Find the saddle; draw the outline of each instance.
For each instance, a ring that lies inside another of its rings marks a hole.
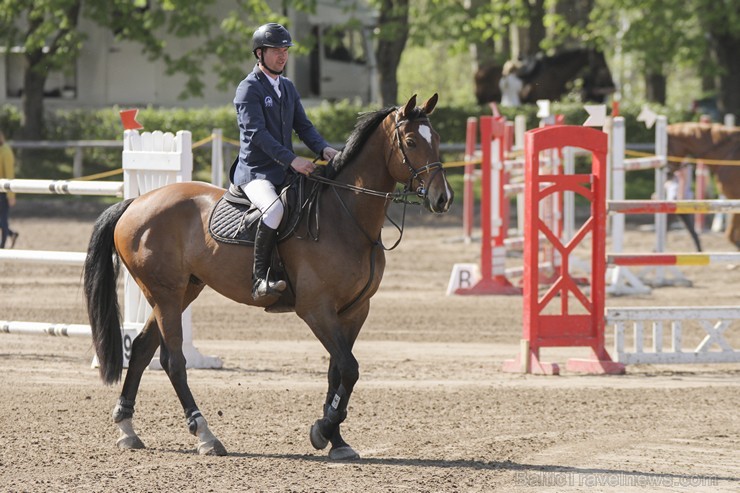
[[[249,200],[240,187],[231,184],[225,194],[217,203],[210,216],[208,230],[212,237],[219,242],[249,246],[253,247],[257,226],[261,217],[261,212]],[[304,212],[313,201],[317,191],[316,183],[307,187],[305,175],[296,175],[294,180],[280,191],[279,196],[285,211],[281,222],[278,228],[278,243],[292,236],[304,216]]]

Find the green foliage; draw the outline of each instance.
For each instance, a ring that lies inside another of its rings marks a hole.
[[[446,105],[465,105],[474,103],[475,99],[470,70],[461,70],[461,66],[467,68],[473,66],[473,61],[467,52],[449,56],[452,42],[442,41],[434,41],[422,47],[416,46],[408,46],[403,52],[398,72],[404,76],[399,77],[398,90],[399,103],[404,101],[414,94],[418,94],[420,99],[426,99],[436,92],[440,94],[441,98],[440,102]]]
[[[237,142],[239,137],[233,106],[215,108],[163,109],[150,107],[141,109],[136,119],[148,130],[160,130],[174,133],[184,129],[191,130],[194,143],[209,137],[213,129],[221,128],[225,139]],[[48,113],[46,120],[46,132],[50,140],[122,140],[122,130],[118,107],[96,110],[58,110]],[[359,113],[380,109],[342,101],[334,104],[326,103],[307,109],[307,114],[328,141],[341,147],[353,129]],[[491,114],[489,107],[474,104],[458,105],[446,104],[443,93],[432,118],[435,128],[441,136],[443,144],[461,144],[465,142],[466,122],[468,118]],[[20,159],[22,165],[18,173],[18,178],[67,179],[72,176],[73,149],[64,151],[54,150],[46,151],[34,157],[33,164]],[[84,151],[84,176],[120,168],[121,152],[119,148],[89,148]],[[620,113],[625,117],[627,141],[631,143],[654,143],[654,129],[649,129],[635,119],[642,108],[636,104],[622,104]],[[648,198],[653,186],[652,173],[631,173],[627,192],[628,198]],[[581,125],[588,115],[580,103],[553,103],[550,110],[555,114],[564,114],[566,124]],[[194,149],[194,174],[197,179],[209,180],[211,152],[209,145]],[[0,125],[4,128],[9,139],[13,140],[20,125],[20,113],[14,106],[0,107]],[[500,112],[512,122],[517,115],[525,115],[528,129],[539,125],[536,105],[526,105],[519,108],[502,108]],[[653,110],[668,117],[670,122],[691,120],[691,114],[654,106]],[[458,187],[462,187],[462,166],[449,169],[450,180]],[[458,152],[442,156],[447,163],[463,159]],[[420,94],[419,104],[430,95]],[[121,179],[115,175],[112,180]]]
[[[4,133],[7,139],[11,140],[18,134],[21,127],[22,118],[22,114],[20,110],[14,106],[8,105],[0,107],[0,128]]]
[[[380,109],[376,107],[359,105],[346,100],[332,104],[324,103],[318,106],[306,109],[308,116],[324,137],[329,143],[339,144],[345,142],[353,129],[360,113],[371,111]]]

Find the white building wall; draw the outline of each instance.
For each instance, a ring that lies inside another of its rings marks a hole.
[[[99,27],[87,18],[81,18],[80,29],[88,35],[75,66],[71,71],[72,77],[59,73],[51,74],[46,87],[47,91],[61,90],[72,80],[76,85],[76,90],[46,97],[45,103],[49,109],[67,107],[144,106],[149,105],[191,107],[228,105],[232,103],[235,90],[241,79],[232,81],[228,87],[222,90],[217,88],[219,80],[212,67],[216,61],[215,56],[204,60],[204,73],[201,78],[205,84],[202,97],[179,98],[188,78],[184,75],[167,75],[165,63],[161,60],[150,61],[138,43],[116,41],[112,33]],[[0,103],[21,104],[17,94],[8,94],[8,84],[14,87],[22,87],[22,68],[19,62],[23,57],[16,55],[14,63],[7,64],[5,56],[0,56]],[[309,16],[304,14],[290,15],[291,30],[298,42],[312,31],[307,23],[318,17],[323,25],[332,22],[327,18],[336,15],[336,2],[330,2],[332,14],[327,16],[325,2],[319,1],[319,8],[321,15]],[[304,57],[292,55],[286,75],[293,80],[305,99],[309,92],[310,61],[308,54]],[[169,54],[177,56],[198,45],[202,41],[195,37],[183,39],[168,35],[165,39]],[[233,0],[220,0],[212,8],[213,15],[227,13],[234,4]],[[243,61],[243,76],[247,75],[253,68],[255,60],[252,56]],[[358,80],[348,76],[346,82],[351,92],[357,89]],[[337,23],[347,20],[337,16]],[[366,94],[361,92],[360,97],[366,100]],[[251,37],[243,42],[251,44]]]

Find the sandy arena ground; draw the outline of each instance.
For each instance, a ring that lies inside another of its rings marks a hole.
[[[163,371],[146,371],[137,401],[135,425],[148,450],[120,451],[116,447],[117,430],[110,416],[121,387],[105,387],[90,364],[93,354],[89,339],[0,334],[0,491],[172,491],[421,492],[462,491],[551,492],[598,491],[631,492],[656,491],[725,492],[740,491],[740,363],[705,365],[632,365],[624,376],[588,376],[569,373],[550,377],[502,373],[501,362],[516,355],[521,335],[522,296],[445,296],[453,263],[478,261],[480,245],[461,243],[460,213],[434,220],[415,211],[399,248],[387,254],[389,266],[355,350],[361,372],[343,429],[345,438],[363,457],[357,461],[337,464],[309,445],[308,428],[322,412],[328,355],[294,314],[271,315],[236,304],[207,289],[193,307],[195,343],[202,353],[223,358],[222,370],[190,370],[189,382],[202,411],[230,454],[226,457],[199,457],[175,394]],[[78,267],[0,262],[0,319],[87,324]],[[70,203],[23,202],[12,217],[12,226],[21,233],[18,249],[85,251],[97,207],[66,212]],[[607,306],[740,305],[740,269],[722,265],[681,268],[695,286],[659,288],[649,296],[607,298]],[[626,236],[626,251],[646,252],[652,249],[653,235],[631,229]],[[563,363],[570,357],[585,355],[581,347],[543,350],[543,359]],[[668,233],[671,251],[691,251],[688,236],[683,230]],[[730,251],[722,236],[708,233],[702,236],[707,251]],[[736,323],[724,336],[735,349],[740,349],[740,328]],[[688,327],[685,347],[695,346],[702,336]],[[397,236],[389,227],[384,237],[389,245]],[[611,351],[613,337],[607,330],[607,348]]]

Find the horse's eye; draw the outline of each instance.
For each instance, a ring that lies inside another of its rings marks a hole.
[[[412,148],[416,147],[415,141],[413,139],[407,138],[405,141],[407,147]]]

